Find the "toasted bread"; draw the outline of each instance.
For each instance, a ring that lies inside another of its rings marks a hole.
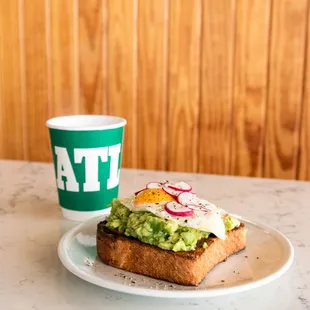
[[[227,238],[224,240],[214,237],[206,239],[208,246],[207,248],[198,248],[194,251],[182,252],[175,252],[168,250],[164,250],[157,247],[143,243],[136,239],[127,237],[105,229],[104,222],[98,223],[97,236],[97,251],[100,258],[105,264],[139,274],[183,285],[188,285],[197,286],[216,265],[224,260],[231,255],[238,252],[246,247],[246,228],[243,223],[237,228],[227,232]]]

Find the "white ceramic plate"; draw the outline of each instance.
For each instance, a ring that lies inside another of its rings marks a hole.
[[[73,228],[62,237],[58,247],[58,254],[61,261],[68,270],[77,276],[96,285],[117,291],[139,295],[170,298],[186,298],[209,297],[229,294],[249,290],[271,282],[285,273],[292,263],[294,254],[293,248],[289,240],[282,234],[273,228],[242,219],[248,229],[247,248],[239,253],[228,258],[226,262],[221,263],[212,270],[198,287],[183,286],[139,275],[108,266],[98,260],[96,253],[96,225],[106,216],[100,216],[85,222]]]

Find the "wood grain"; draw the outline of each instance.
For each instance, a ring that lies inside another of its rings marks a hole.
[[[200,82],[199,78],[201,21],[201,1],[197,0],[191,1],[181,2],[177,0],[170,0],[170,7],[169,38],[169,56],[168,83],[169,87],[168,120],[168,169],[182,171],[197,171],[198,127],[198,119],[199,97]]]
[[[78,64],[77,39],[74,19],[76,18],[75,6],[74,1],[50,0],[51,10],[51,15],[50,19],[51,23],[51,45],[52,67],[52,85],[53,111],[53,116],[73,114],[79,113],[78,93],[75,92],[78,88],[78,80],[79,76],[76,71],[76,68]]]
[[[102,26],[104,25],[103,16],[103,11],[107,8],[102,6],[107,2],[100,0],[87,0],[89,1],[79,0],[79,49],[80,71],[80,104],[82,113],[91,114],[103,114],[106,110],[106,87],[104,87],[106,83],[106,65],[104,62],[104,44],[103,39],[106,38],[106,29]]]
[[[229,169],[231,129],[232,93],[233,71],[233,65],[235,22],[235,0],[212,0],[210,1],[203,1],[203,15],[202,44],[201,49],[202,53],[201,74],[201,100],[199,125],[199,172],[221,174],[229,174]]]
[[[265,163],[264,172],[264,176],[268,177],[289,178],[296,178],[299,135],[301,101],[303,84],[303,74],[307,9],[307,0],[301,0],[297,1],[291,0],[273,1],[271,36],[270,63],[268,101]]]
[[[28,135],[28,142],[29,160],[43,161],[50,160],[51,156],[49,140],[48,131],[45,127],[46,120],[51,116],[49,112],[48,77],[47,41],[46,38],[46,13],[45,2],[40,0],[35,0],[31,1],[24,1],[23,6],[24,29],[25,69],[26,103],[27,107]]]
[[[1,158],[14,159],[27,159],[27,153],[24,147],[26,136],[23,135],[24,120],[22,112],[24,102],[22,98],[22,91],[20,61],[20,53],[19,14],[18,1],[15,0],[7,2],[0,2],[0,10],[6,13],[1,15],[0,22],[0,154]]]
[[[268,74],[268,50],[270,14],[271,2],[269,1],[252,0],[251,3],[247,0],[239,0],[237,4],[236,29],[236,46],[234,72],[234,96],[233,119],[232,144],[231,165],[232,168],[231,173],[236,175],[257,176],[262,176],[264,139],[264,129],[266,110],[267,80]]]
[[[137,132],[136,128],[137,120],[136,80],[137,74],[137,61],[136,57],[137,39],[137,0],[109,0],[108,3],[108,91],[108,110],[110,115],[116,115],[124,117],[128,123],[125,129],[124,145],[123,150],[123,167],[137,167]]]
[[[305,74],[304,72],[305,78],[304,91],[303,96],[302,115],[300,135],[300,151],[299,158],[298,173],[297,178],[301,180],[310,180],[310,121],[309,117],[310,113],[310,11],[308,8],[307,41],[306,54]]]
[[[65,0],[0,1],[0,158],[46,161],[51,160],[49,137],[45,122],[51,116],[80,113],[120,115],[127,119],[123,161],[124,167],[268,177],[310,179],[310,122],[308,118],[310,111],[310,10],[310,0],[195,0],[191,1],[169,0]]]
[[[144,1],[139,1],[138,38],[138,96],[138,168],[159,169],[166,169],[167,151],[166,139],[167,129],[166,96],[167,74],[167,50],[168,2],[165,0],[152,1],[154,0],[148,0]]]

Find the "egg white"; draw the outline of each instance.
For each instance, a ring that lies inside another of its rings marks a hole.
[[[226,239],[226,231],[222,216],[227,213],[225,211],[219,208],[205,200],[199,200],[199,203],[203,206],[208,209],[208,212],[198,210],[194,210],[194,215],[189,217],[175,216],[170,214],[165,210],[165,206],[166,202],[161,202],[157,204],[152,203],[135,205],[134,202],[135,197],[131,197],[129,198],[119,199],[120,203],[126,207],[133,212],[144,211],[148,211],[159,217],[173,221],[177,223],[182,226],[193,228],[207,232],[212,233],[221,239]]]

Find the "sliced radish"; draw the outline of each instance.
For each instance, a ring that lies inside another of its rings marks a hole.
[[[184,192],[188,192],[192,190],[191,184],[190,186],[188,183],[182,181],[174,184],[165,184],[169,187],[175,190],[181,191]]]
[[[150,189],[155,188],[162,188],[162,183],[158,182],[149,182],[146,186],[146,188]]]
[[[162,189],[168,194],[174,197],[176,197],[181,193],[183,193],[179,191],[171,188],[167,186],[163,186]]]
[[[142,189],[138,191],[137,191],[133,194],[136,196],[141,192],[144,190],[146,190],[144,189],[146,188]]]
[[[185,205],[192,204],[196,205],[197,203],[197,196],[189,192],[182,192],[177,196],[177,200],[180,204]]]
[[[183,217],[192,216],[194,213],[195,212],[191,209],[176,202],[168,202],[165,206],[165,210],[170,214],[176,216],[185,216]]]
[[[186,206],[191,209],[199,211],[209,212],[210,211],[203,206],[198,205],[194,204],[187,204]]]

